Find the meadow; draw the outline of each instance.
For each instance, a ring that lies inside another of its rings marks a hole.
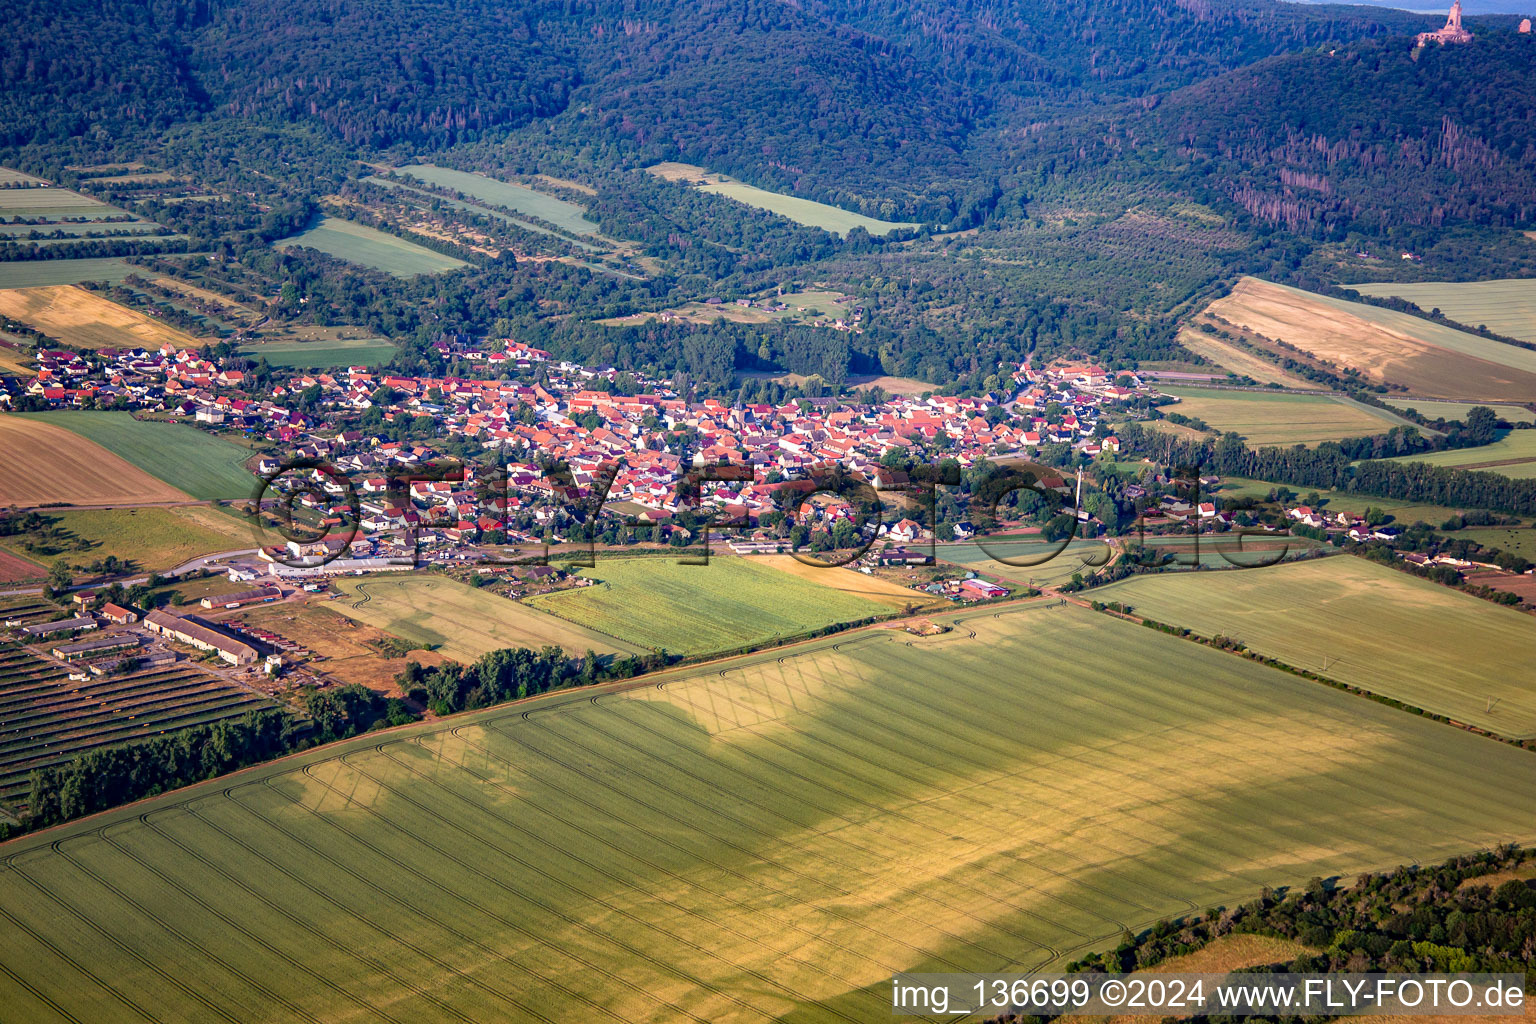
[[[1222,635],[1241,641],[1250,649],[1292,665],[1515,739],[1536,735],[1536,686],[1532,685],[1529,666],[1536,653],[1536,619],[1357,557],[1337,556],[1259,569],[1140,576],[1094,590],[1096,599],[1127,603],[1137,615],[1188,628],[1206,637]]]
[[[1203,420],[1218,431],[1234,431],[1244,436],[1250,446],[1316,445],[1324,441],[1382,433],[1405,422],[1394,415],[1331,396],[1283,394],[1165,385],[1159,385],[1158,390],[1181,399],[1179,403],[1161,408],[1164,413],[1174,412]]]
[[[47,566],[59,561],[85,565],[110,555],[133,563],[139,570],[158,571],[173,568],[194,557],[215,552],[255,548],[257,543],[250,529],[231,517],[202,506],[179,508],[132,508],[77,510],[43,510],[54,526],[90,544],[85,550],[71,548],[48,555],[27,550],[25,534],[0,538],[0,546]]]
[[[0,261],[0,289],[49,287],[76,284],[86,281],[102,281],[114,284],[121,284],[128,275],[142,270],[119,258],[108,257],[104,258]]]
[[[584,207],[522,185],[502,181],[483,175],[430,165],[418,164],[396,168],[397,173],[410,176],[429,184],[447,188],[477,199],[536,217],[574,235],[599,236],[599,226],[587,217]]]
[[[1472,408],[1479,406],[1490,408],[1501,418],[1511,423],[1527,423],[1536,422],[1536,412],[1523,406],[1481,402],[1458,402],[1395,398],[1383,398],[1387,404],[1406,410],[1412,409],[1430,419],[1441,418],[1464,421]]]
[[[1206,312],[1270,339],[1281,341],[1342,367],[1354,367],[1371,380],[1399,385],[1418,395],[1453,399],[1528,402],[1536,399],[1536,352],[1484,338],[1407,314],[1321,295],[1252,278],[1243,278],[1229,295],[1211,304]]]
[[[146,738],[173,730],[240,715],[268,702],[246,690],[230,685],[186,663],[119,677],[105,677],[84,682],[71,681],[56,663],[40,659],[19,648],[0,652],[0,804],[14,809],[28,798],[30,772],[67,761],[92,748]]]
[[[596,568],[578,570],[581,575],[597,582],[589,587],[530,598],[529,605],[645,648],[663,649],[672,654],[699,655],[792,636],[831,624],[890,614],[890,606],[758,563],[755,559],[711,557],[708,566],[679,564],[673,557],[598,560]]]
[[[1427,312],[1437,308],[1449,319],[1473,327],[1485,326],[1493,332],[1536,343],[1536,279],[1509,279],[1465,282],[1377,283],[1346,285],[1364,295],[1379,297],[1398,297],[1411,302]]]
[[[383,271],[398,277],[440,273],[466,266],[465,262],[420,246],[394,235],[339,218],[323,217],[317,225],[299,234],[274,244],[278,249],[299,246],[312,248],[349,262]]]
[[[188,495],[89,440],[60,426],[17,414],[0,414],[0,447],[7,455],[0,467],[0,505],[34,506],[52,503],[132,503],[187,500]]]
[[[613,687],[570,692],[335,745],[0,847],[0,998],[18,1020],[110,1023],[135,1019],[672,1021],[753,1023],[884,1020],[894,971],[1029,970],[1114,944],[1122,932],[1191,910],[1251,899],[1261,888],[1445,857],[1532,835],[1536,780],[1530,754],[1077,607],[1034,607],[950,615],[953,632],[925,640],[879,628]]]
[[[1489,445],[1396,457],[1386,461],[1428,463],[1433,465],[1489,472],[1515,478],[1536,478],[1536,429],[1504,431],[1499,439]]]
[[[342,578],[333,584],[344,596],[329,606],[333,611],[461,662],[468,663],[493,650],[511,647],[540,648],[547,645],[560,646],[575,657],[590,649],[600,654],[640,653],[637,647],[484,590],[480,590],[441,575],[400,572],[367,578]]]
[[[882,235],[898,229],[921,227],[915,223],[884,221],[815,201],[760,189],[722,174],[710,172],[699,166],[670,162],[665,162],[646,168],[649,172],[666,180],[697,186],[703,191],[721,195],[732,200],[777,214],[798,223],[843,235],[860,226],[873,235]]]
[[[330,341],[274,341],[243,346],[240,351],[254,359],[265,359],[270,366],[309,369],[325,369],[357,365],[376,366],[389,362],[396,350],[394,344],[384,339],[353,339]]]
[[[182,492],[200,500],[250,498],[259,484],[258,478],[243,467],[253,453],[230,442],[186,424],[136,419],[127,412],[68,411],[17,414],[28,419],[63,428],[95,443]],[[84,498],[79,503],[109,503],[107,498]]]
[[[72,285],[0,290],[0,315],[23,322],[68,345],[88,349],[113,348],[142,348],[153,351],[168,343],[178,349],[199,348],[207,342],[182,330],[88,290]]]

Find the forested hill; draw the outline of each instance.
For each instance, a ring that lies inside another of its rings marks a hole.
[[[881,216],[941,221],[954,217],[977,178],[995,178],[990,141],[996,133],[1085,104],[1139,97],[1185,86],[1281,52],[1420,30],[1436,19],[1368,8],[1304,6],[1267,0],[817,0],[705,0],[680,5],[669,0],[323,0],[296,4],[280,0],[18,0],[7,11],[12,44],[0,58],[0,145],[160,130],[173,121],[232,118],[313,125],[351,148],[430,151],[534,124],[562,143],[615,149],[632,162],[671,159],[700,163],[770,188],[787,189]]]
[[[1482,33],[1472,44],[1414,51],[1397,40],[1366,41],[1334,50],[1281,56],[1219,76],[1136,108],[1078,115],[1039,130],[1013,152],[1019,162],[1057,180],[1152,180],[1220,207],[1233,207],[1256,223],[1316,237],[1340,237],[1350,229],[1378,235],[1397,228],[1436,227],[1461,221],[1509,228],[1536,219],[1536,40],[1507,31]]]

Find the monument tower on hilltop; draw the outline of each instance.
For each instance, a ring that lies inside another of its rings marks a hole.
[[[1467,43],[1473,39],[1473,35],[1462,26],[1462,7],[1461,0],[1453,0],[1446,25],[1440,31],[1420,33],[1417,37],[1417,45],[1422,46],[1430,42],[1434,42],[1443,45],[1450,43]]]

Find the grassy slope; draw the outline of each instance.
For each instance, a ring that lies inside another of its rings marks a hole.
[[[1131,605],[1137,614],[1189,628],[1207,637],[1221,634],[1238,639],[1255,651],[1510,737],[1536,736],[1536,692],[1528,669],[1536,647],[1536,623],[1531,617],[1358,558],[1340,556],[1268,568],[1207,574],[1171,574],[1134,578],[1094,591],[1100,600],[1117,600]],[[1491,713],[1485,708],[1490,697],[1499,701]]]
[[[509,647],[537,648],[555,644],[578,656],[590,648],[600,653],[639,653],[635,647],[486,591],[481,591],[439,575],[410,575],[402,573],[369,578],[337,580],[337,587],[349,596],[329,606],[336,611],[412,642],[429,645],[447,657],[467,663],[492,650]]]
[[[115,993],[179,1020],[206,1013],[188,989],[244,1019],[360,1018],[383,1006],[398,1020],[446,1019],[445,1004],[473,1020],[667,1020],[769,1022],[883,1019],[893,970],[957,971],[1039,967],[1187,909],[1247,898],[1262,887],[1446,856],[1531,834],[1532,755],[1075,607],[961,614],[956,631],[927,641],[876,630],[693,670],[607,697],[582,691],[361,739],[8,845],[0,907],[15,922],[0,932],[0,997],[18,1019],[51,1019],[18,976],[81,1019],[107,1024],[135,1018]],[[143,962],[178,966],[157,976]]]
[[[338,218],[324,217],[318,225],[298,235],[278,243],[278,247],[303,246],[316,249],[346,261],[373,268],[401,277],[443,272],[465,266],[465,262],[416,245],[394,235]]]
[[[520,185],[501,181],[482,175],[429,165],[411,165],[398,168],[398,172],[437,186],[449,188],[475,198],[537,217],[567,231],[580,235],[598,235],[599,225],[587,218],[585,208],[545,193]]]
[[[1407,462],[1423,462],[1438,466],[1474,468],[1513,477],[1524,478],[1536,475],[1536,430],[1511,430],[1498,440],[1488,445],[1393,458],[1388,461]],[[1484,465],[1501,462],[1505,465]]]
[[[155,421],[141,421],[124,412],[51,411],[53,412],[20,414],[59,426],[89,439],[167,483],[198,499],[250,498],[258,482],[256,477],[243,467],[252,452],[189,425]]]
[[[802,633],[825,625],[890,613],[889,607],[850,593],[818,584],[746,559],[715,557],[708,566],[680,565],[671,558],[601,560],[596,568],[581,570],[581,574],[600,582],[592,587],[533,598],[530,604],[630,642],[675,653],[700,654]]]

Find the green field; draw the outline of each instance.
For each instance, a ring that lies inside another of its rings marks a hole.
[[[72,191],[54,186],[0,190],[0,219],[8,219],[18,216],[26,218],[98,218],[123,215],[126,211]]]
[[[69,236],[100,235],[109,231],[114,237],[141,234],[158,229],[158,225],[148,220],[107,224],[93,222],[81,223],[66,223],[46,225],[0,224],[0,240],[12,240],[27,241],[26,236],[34,231],[49,234],[60,231]]]
[[[0,262],[0,288],[27,288],[76,284],[87,281],[104,281],[120,285],[128,275],[143,270],[117,258],[92,258],[10,261]]]
[[[156,421],[140,421],[125,412],[54,411],[22,414],[69,430],[98,444],[172,486],[200,500],[251,498],[259,480],[243,467],[252,452],[190,425]]]
[[[600,654],[642,653],[637,647],[530,608],[525,605],[438,575],[397,573],[361,579],[339,579],[334,585],[346,596],[328,607],[353,619],[431,649],[459,662],[470,663],[491,650],[512,647],[540,648],[547,645],[560,646],[574,656],[581,656],[589,648]]]
[[[1472,327],[1485,326],[1495,333],[1536,342],[1536,279],[1513,279],[1467,282],[1378,283],[1346,285],[1364,295],[1379,297],[1399,297],[1414,303],[1426,312],[1439,308],[1447,318]]]
[[[277,248],[300,246],[312,248],[352,263],[380,270],[395,276],[404,277],[444,272],[466,266],[465,262],[420,246],[388,233],[338,218],[324,217],[317,225],[300,234],[276,243]]]
[[[1501,418],[1511,423],[1536,422],[1536,412],[1523,406],[1481,402],[1455,402],[1420,399],[1384,398],[1387,404],[1406,410],[1413,409],[1431,420],[1442,417],[1448,420],[1464,420],[1472,408],[1482,406],[1490,408]]]
[[[1511,737],[1536,736],[1536,687],[1529,670],[1536,647],[1536,619],[1360,558],[1339,556],[1266,568],[1218,573],[1180,573],[1137,577],[1094,590],[1099,600],[1129,603],[1136,614],[1194,630],[1204,636],[1226,635],[1280,661]]]
[[[505,182],[483,175],[430,165],[418,164],[396,168],[397,173],[410,176],[426,183],[450,189],[483,201],[531,215],[573,234],[595,236],[599,234],[599,226],[588,218],[584,207],[522,185]]]
[[[1395,524],[1405,526],[1422,521],[1438,528],[1442,522],[1464,510],[1440,505],[1408,502],[1387,498],[1335,490],[1321,490],[1239,477],[1225,477],[1216,493],[1223,498],[1248,498],[1265,499],[1270,491],[1277,488],[1285,488],[1297,495],[1296,503],[1304,502],[1309,494],[1317,494],[1322,507],[1329,511],[1363,516],[1368,508],[1377,508],[1387,513]]]
[[[801,224],[843,235],[860,226],[873,235],[882,235],[898,229],[920,227],[918,223],[898,222],[877,219],[819,202],[757,188],[723,174],[714,173],[697,166],[675,163],[662,163],[647,169],[661,178],[697,185],[702,191],[717,194],[744,204],[774,213]]]
[[[954,632],[925,640],[878,629],[648,680],[623,692],[579,691],[359,739],[5,845],[0,878],[0,998],[14,1020],[466,1021],[650,1021],[752,1024],[878,1021],[889,1015],[889,979],[894,971],[1028,970],[1114,944],[1122,932],[1189,911],[1251,899],[1261,888],[1424,861],[1532,837],[1536,779],[1530,754],[1083,609],[1041,607],[951,615]]]
[[[250,529],[234,518],[205,507],[171,508],[143,508],[76,510],[45,509],[40,513],[54,521],[54,525],[91,545],[81,551],[70,546],[51,555],[29,551],[24,545],[27,535],[0,537],[0,547],[48,566],[59,560],[75,565],[88,564],[110,555],[133,563],[137,569],[156,571],[175,567],[192,558],[214,552],[250,549],[258,544]]]
[[[1520,479],[1536,477],[1536,429],[1508,430],[1495,442],[1483,446],[1396,457],[1386,461],[1405,462],[1421,462],[1433,465],[1489,472]]]
[[[1329,396],[1284,394],[1159,385],[1158,390],[1182,399],[1178,404],[1162,407],[1164,413],[1178,413],[1203,420],[1217,430],[1239,432],[1251,446],[1315,445],[1324,441],[1382,433],[1405,422],[1394,415],[1346,400]]]
[[[599,560],[596,568],[579,570],[581,575],[599,582],[581,590],[557,592],[528,600],[531,605],[642,647],[687,655],[716,652],[795,635],[830,624],[889,614],[890,607],[738,557],[712,557],[708,566],[682,565],[672,558],[640,558]]]
[[[343,367],[354,365],[378,366],[388,362],[396,351],[394,344],[384,339],[359,339],[357,340],[301,342],[272,342],[249,345],[242,348],[241,353],[254,359],[265,358],[270,366],[310,369]]]

